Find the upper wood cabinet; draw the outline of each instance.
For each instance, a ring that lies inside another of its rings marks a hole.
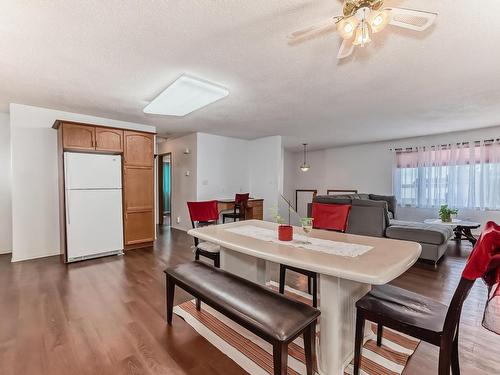
[[[95,140],[96,150],[98,151],[119,152],[123,152],[123,139],[124,131],[122,130],[112,128],[96,127],[95,130]]]
[[[152,134],[130,131],[124,131],[124,164],[126,165],[135,166],[152,167],[154,162],[154,135]]]
[[[65,148],[77,150],[95,150],[95,127],[91,126],[68,123],[64,123],[63,126],[62,140],[64,149]]]

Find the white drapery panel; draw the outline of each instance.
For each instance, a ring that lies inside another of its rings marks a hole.
[[[500,140],[493,141],[471,142],[441,146],[428,146],[402,150],[395,153],[394,192],[399,203],[404,206],[431,208],[446,204],[454,208],[485,209],[500,210]]]

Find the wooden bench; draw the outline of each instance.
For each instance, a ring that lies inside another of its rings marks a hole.
[[[195,297],[271,344],[273,349],[274,375],[287,375],[288,344],[300,335],[303,335],[307,374],[312,375],[315,361],[315,333],[317,317],[321,314],[319,310],[275,292],[267,288],[220,269],[215,268],[198,261],[194,261],[176,266],[165,270],[167,291],[167,324],[172,325],[174,293],[176,285],[180,287]]]

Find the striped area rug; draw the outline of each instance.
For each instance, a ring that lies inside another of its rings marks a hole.
[[[183,319],[201,335],[234,361],[248,373],[254,375],[267,375],[273,373],[272,346],[255,335],[214,310],[205,304],[202,304],[202,311],[197,311],[193,299],[175,307],[173,312]],[[363,347],[360,375],[394,375],[402,373],[410,357],[417,348],[419,341],[403,334],[385,328],[381,347],[376,346],[376,327],[373,323],[371,334]],[[288,375],[306,374],[304,359],[303,341],[300,336],[289,346]],[[297,290],[287,288],[286,294],[304,302],[310,303],[310,296]],[[352,363],[345,370],[345,374],[349,375],[353,373]],[[276,286],[274,283],[269,286],[274,290]]]

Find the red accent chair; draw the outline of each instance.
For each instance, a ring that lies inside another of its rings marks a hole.
[[[312,208],[313,228],[318,229],[323,229],[344,232],[347,228],[348,218],[351,207],[351,205],[343,205],[329,204],[313,203]],[[288,269],[301,274],[307,276],[308,280],[308,293],[313,295],[313,306],[317,308],[317,275],[315,272],[298,268],[280,264],[280,279],[279,292],[284,294],[286,271]]]
[[[218,223],[219,216],[217,200],[213,200],[214,201],[187,202],[189,212],[193,229],[209,225],[214,225]],[[215,267],[220,268],[220,246],[214,244],[209,242],[201,242],[195,236],[194,241],[196,249],[195,252],[195,259],[198,261],[201,255],[212,260]]]
[[[449,306],[440,303],[415,293],[389,285],[376,286],[356,303],[357,310],[354,367],[354,375],[358,375],[361,364],[361,353],[364,333],[365,319],[378,324],[377,335],[377,345],[381,346],[384,326],[414,337],[439,347],[439,360],[438,375],[449,375],[451,368],[453,375],[460,375],[458,345],[459,326],[462,307],[476,279],[482,277],[490,288],[490,296],[493,287],[497,288],[500,281],[500,227],[493,222],[489,222],[478,241],[466,265]],[[489,320],[482,323],[486,328],[494,331],[498,324]],[[485,311],[485,317],[488,311],[488,304]]]
[[[233,221],[240,220],[245,220],[246,208],[248,207],[249,193],[237,193],[235,196],[235,202],[234,207],[232,213],[226,213],[222,214],[223,222],[224,224],[227,218],[233,219]]]

